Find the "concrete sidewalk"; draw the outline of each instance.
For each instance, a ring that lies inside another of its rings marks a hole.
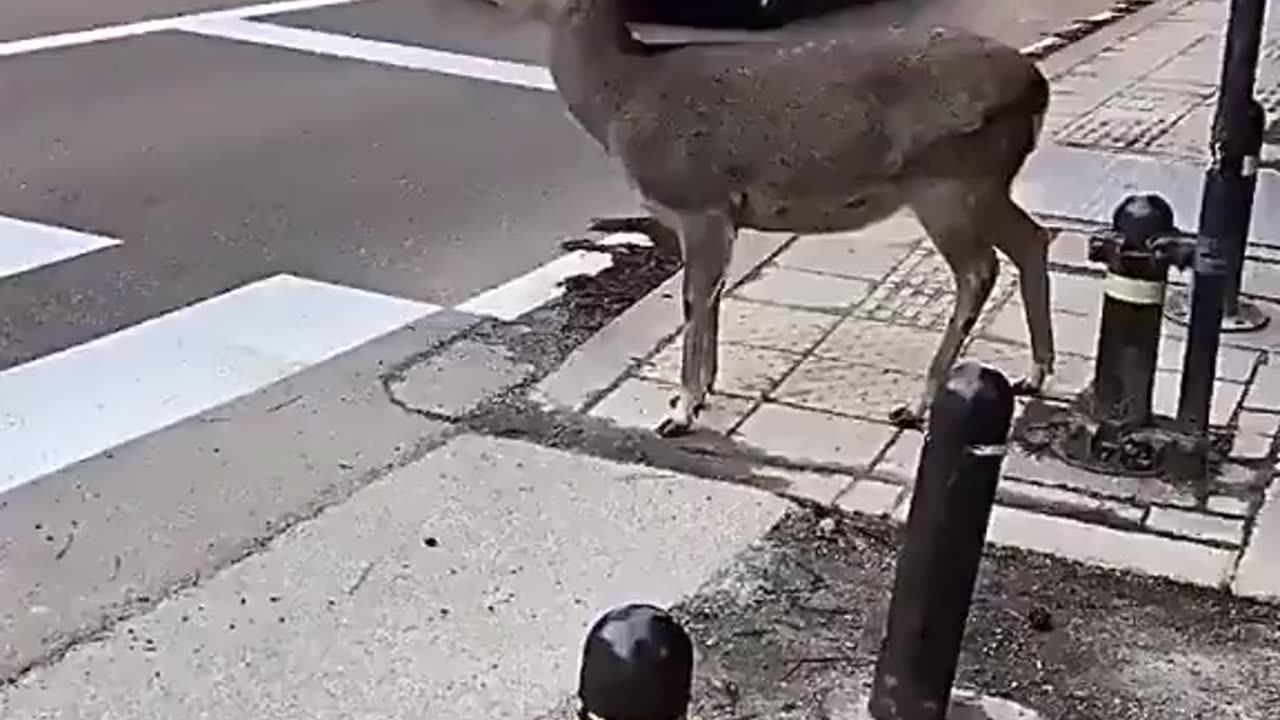
[[[1181,0],[1157,4],[1098,51],[1074,59],[1054,75],[1050,115],[1045,127],[1046,135],[1057,143],[1067,146],[1153,156],[1167,160],[1207,161],[1210,130],[1221,65],[1223,37],[1230,3],[1225,0]],[[1270,12],[1265,29],[1255,93],[1271,121],[1263,156],[1273,166],[1280,157],[1280,141],[1276,121],[1280,114],[1280,40],[1274,33],[1280,26],[1280,18]]]
[[[780,519],[787,503],[765,492],[464,433],[267,544],[260,552],[174,596],[0,689],[0,717],[15,720],[135,719],[310,720],[317,718],[419,718],[436,719],[529,718],[563,700],[573,689],[579,644],[589,623],[605,606],[639,600],[669,605],[682,600]]]
[[[723,308],[720,389],[703,421],[766,456],[765,464],[792,474],[816,501],[869,515],[903,518],[921,435],[887,425],[889,409],[914,394],[951,310],[951,274],[912,217],[901,215],[864,232],[781,239],[780,249],[730,290]],[[1231,591],[1242,596],[1280,600],[1280,484],[1273,483],[1274,442],[1280,423],[1280,324],[1275,322],[1262,332],[1223,336],[1211,422],[1234,437],[1231,459],[1203,498],[1159,479],[1094,476],[1050,458],[1016,452],[1008,459],[991,541]],[[1086,261],[1087,237],[1079,228],[1104,220],[1127,192],[1159,191],[1174,199],[1183,226],[1193,223],[1199,203],[1201,163],[1116,155],[1113,147],[1084,149],[1051,143],[1035,155],[1016,188],[1023,202],[1061,230],[1053,248],[1053,312],[1060,358],[1047,402],[1065,402],[1090,382],[1101,301],[1100,269]],[[1124,106],[1125,96],[1176,71],[1212,84],[1215,48],[1226,2],[1199,0],[1151,8],[1099,40],[1091,52],[1058,63],[1052,138],[1092,138],[1072,128],[1115,126],[1107,113]],[[584,347],[538,389],[540,401],[632,427],[650,428],[660,416],[679,371],[677,277]],[[1007,263],[965,354],[1019,375],[1027,368],[1029,350],[1014,269]],[[1259,187],[1257,220],[1243,287],[1275,317],[1280,309],[1280,230],[1280,185],[1269,171]],[[1183,328],[1168,323],[1156,391],[1156,412],[1168,416],[1175,410],[1183,351]],[[1278,54],[1268,50],[1263,78],[1280,78]],[[1082,87],[1086,76],[1093,81],[1087,103]],[[1126,149],[1152,150],[1152,142]]]

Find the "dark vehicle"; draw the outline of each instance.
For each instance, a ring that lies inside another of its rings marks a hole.
[[[737,28],[758,30],[778,28],[794,20],[857,4],[868,4],[874,0],[631,0],[629,17],[635,22],[706,28]]]

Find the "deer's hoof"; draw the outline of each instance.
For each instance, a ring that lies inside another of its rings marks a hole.
[[[636,218],[632,217],[595,217],[590,220],[588,224],[588,229],[593,232],[614,233],[632,231],[640,221]]]
[[[655,428],[655,432],[662,437],[675,437],[687,434],[691,432],[694,421],[704,408],[704,402],[698,401],[692,401],[682,394],[672,397],[670,404],[670,409],[664,418]]]
[[[890,412],[889,417],[890,422],[897,427],[903,429],[919,430],[923,428],[924,422],[924,414],[909,406],[904,405],[896,408]]]
[[[1013,393],[1017,396],[1038,396],[1042,393],[1044,382],[1042,381],[1037,382],[1033,377],[1024,377],[1015,381],[1012,385]]]
[[[655,428],[655,433],[661,437],[668,438],[680,437],[689,433],[692,427],[691,422],[668,416],[661,421]]]

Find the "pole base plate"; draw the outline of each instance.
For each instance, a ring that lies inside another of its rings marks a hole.
[[[1155,417],[1142,426],[1120,427],[1097,421],[1085,409],[1087,405],[1082,397],[1070,404],[1030,404],[1014,433],[1018,445],[1033,455],[1045,454],[1065,464],[1093,474],[1117,477],[1150,478],[1158,477],[1178,484],[1199,487],[1215,475],[1230,446],[1229,434],[1213,429],[1207,438],[1195,438],[1180,432],[1170,419]]]
[[[1239,298],[1237,312],[1222,316],[1221,331],[1225,333],[1238,333],[1258,331],[1266,327],[1272,318],[1260,307],[1255,303]],[[1164,315],[1169,320],[1184,326],[1189,325],[1191,310],[1191,294],[1188,289],[1178,288],[1170,291],[1166,299]]]

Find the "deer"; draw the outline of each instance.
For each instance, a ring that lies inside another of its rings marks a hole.
[[[655,432],[668,438],[689,432],[709,398],[717,375],[720,304],[735,240],[740,229],[801,234],[826,234],[864,229],[907,209],[952,271],[956,291],[952,313],[930,362],[919,396],[895,408],[886,419],[902,428],[921,428],[931,401],[957,359],[993,289],[999,270],[997,249],[1016,266],[1031,346],[1031,368],[1013,384],[1020,395],[1039,394],[1054,368],[1054,341],[1049,304],[1048,249],[1054,236],[1012,199],[1012,184],[1038,143],[1049,102],[1049,83],[1033,60],[1001,41],[959,28],[881,28],[873,32],[779,37],[775,39],[659,45],[643,43],[631,33],[624,0],[544,0],[538,16],[550,25],[550,74],[569,115],[620,166],[648,212],[678,235],[683,261],[681,382]]]

